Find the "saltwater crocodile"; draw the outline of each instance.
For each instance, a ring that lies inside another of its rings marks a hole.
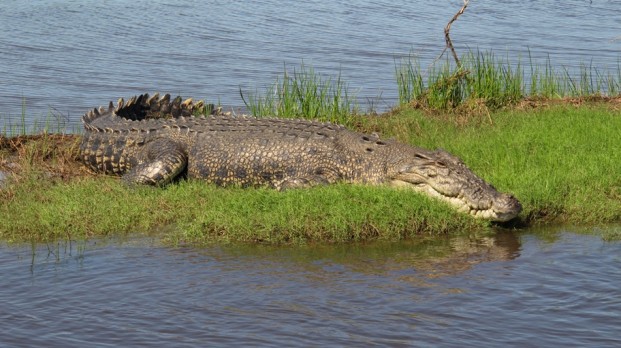
[[[513,196],[500,192],[477,176],[458,158],[442,150],[431,151],[390,140],[382,139],[377,135],[354,132],[340,125],[315,121],[212,114],[194,117],[190,115],[205,106],[189,99],[183,102],[179,97],[171,101],[169,94],[161,98],[144,94],[124,102],[121,98],[116,107],[111,103],[107,108],[103,107],[89,111],[81,118],[86,129],[80,149],[83,162],[94,171],[109,174],[122,175],[122,180],[129,184],[163,185],[180,177],[197,178],[219,185],[269,186],[280,190],[341,182],[360,184],[386,184],[399,187],[407,187],[448,202],[459,210],[480,218],[496,221],[506,221],[518,216],[522,206]]]

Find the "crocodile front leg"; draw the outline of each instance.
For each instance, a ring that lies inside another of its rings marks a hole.
[[[144,184],[156,186],[161,186],[167,184],[183,172],[187,165],[187,155],[180,144],[172,140],[166,139],[157,139],[144,146],[141,150],[143,153],[137,165],[133,166],[131,170],[121,178],[127,185]]]

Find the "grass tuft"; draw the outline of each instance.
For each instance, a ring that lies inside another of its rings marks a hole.
[[[349,124],[351,116],[358,113],[355,97],[351,96],[347,85],[341,78],[340,73],[336,78],[324,77],[316,73],[312,67],[308,68],[303,65],[298,69],[293,68],[293,73],[289,73],[286,67],[282,78],[277,79],[275,83],[267,89],[264,95],[258,93],[245,95],[240,89],[242,99],[249,111],[256,116],[274,116],[284,118],[305,118],[344,124]]]
[[[26,98],[22,98],[21,111],[19,118],[16,120],[10,115],[0,113],[0,134],[10,137],[15,136],[23,136],[42,133],[62,133],[64,134],[68,132],[68,118],[56,110],[50,109],[45,116],[37,118],[29,118],[28,116]],[[73,132],[77,131],[73,128]]]
[[[535,63],[529,54],[529,68],[525,69],[520,59],[515,65],[508,57],[499,58],[492,52],[467,52],[461,59],[462,67],[457,67],[448,58],[432,65],[428,71],[421,70],[418,60],[414,57],[410,57],[395,65],[395,69],[400,105],[412,104],[424,108],[434,110],[455,110],[461,106],[476,103],[482,103],[489,109],[494,110],[515,104],[525,98],[537,98],[554,99],[569,97],[614,96],[619,93],[621,84],[621,67],[617,67],[617,73],[603,72],[592,65],[581,64],[576,72],[565,67],[554,68],[549,57],[544,64]]]

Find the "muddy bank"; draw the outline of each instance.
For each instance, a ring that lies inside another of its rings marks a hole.
[[[79,157],[79,147],[81,136],[73,134],[43,134],[25,135],[10,137],[0,135],[0,187],[5,186],[8,180],[19,180],[27,172],[37,172],[43,177],[55,180],[69,180],[73,178],[91,175],[81,163]]]

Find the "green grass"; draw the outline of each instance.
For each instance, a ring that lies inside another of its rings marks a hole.
[[[17,119],[11,115],[0,113],[0,134],[8,137],[22,135],[45,133],[67,133],[67,118],[56,110],[50,109],[45,116],[32,118],[32,120],[28,120],[27,115],[28,115],[26,103],[26,98],[22,98],[21,113]]]
[[[529,57],[527,68],[518,58],[517,63],[511,61],[508,57],[499,58],[492,52],[469,52],[461,58],[462,65],[459,69],[450,59],[440,60],[426,70],[421,69],[419,61],[413,56],[396,64],[395,70],[400,106],[414,102],[426,108],[437,110],[450,110],[465,104],[483,102],[490,110],[513,104],[526,98],[553,98],[599,96],[605,95],[612,96],[618,95],[621,90],[621,67],[617,66],[616,72],[602,70],[587,64],[581,64],[576,73],[565,67],[555,68],[549,58],[542,64]]]
[[[258,117],[267,116],[274,116],[284,118],[306,118],[345,124],[349,123],[351,116],[358,113],[357,103],[354,96],[351,96],[347,85],[341,78],[340,74],[335,78],[325,77],[315,72],[313,68],[307,68],[302,63],[301,68],[295,69],[290,74],[285,66],[283,76],[267,89],[263,95],[259,93],[245,95],[240,89],[241,97],[251,114]]]
[[[554,65],[549,58],[543,62],[537,62],[529,56],[526,65],[519,58],[514,62],[508,57],[500,57],[491,51],[471,51],[461,57],[462,66],[458,68],[449,58],[436,62],[427,69],[422,69],[418,60],[414,56],[395,63],[395,76],[400,105],[415,104],[426,109],[445,111],[482,105],[492,110],[512,105],[527,98],[556,99],[570,97],[614,96],[621,92],[621,60],[615,70],[603,70],[588,64],[581,64],[577,70]],[[291,72],[285,67],[283,75],[263,92],[245,93],[240,89],[240,94],[249,112],[256,116],[268,116],[315,119],[348,125],[355,125],[353,115],[360,114],[359,103],[339,74],[336,78],[321,75],[303,64]]]
[[[41,187],[39,179],[19,186],[0,206],[0,215],[5,223],[0,228],[0,238],[11,241],[30,240],[78,239],[93,236],[134,232],[145,233],[160,230],[168,231],[166,238],[176,243],[230,242],[235,241],[271,243],[304,243],[312,241],[333,242],[376,240],[398,240],[423,235],[447,234],[451,231],[464,231],[484,228],[483,224],[455,212],[451,209],[409,192],[401,192],[385,188],[341,185],[283,192],[266,189],[219,188],[199,182],[184,182],[161,189],[144,188],[128,189],[112,178],[95,178]]]
[[[618,222],[621,217],[621,177],[615,174],[621,172],[621,153],[617,150],[621,144],[621,118],[618,113],[605,105],[575,107],[564,105],[528,111],[504,111],[491,113],[489,123],[487,117],[478,122],[474,118],[464,125],[442,118],[427,117],[417,110],[405,110],[391,118],[369,119],[365,127],[396,136],[401,140],[427,148],[441,147],[462,158],[469,167],[500,190],[514,193],[524,205],[523,219],[537,223],[544,223],[548,221],[588,224],[603,222]]]

